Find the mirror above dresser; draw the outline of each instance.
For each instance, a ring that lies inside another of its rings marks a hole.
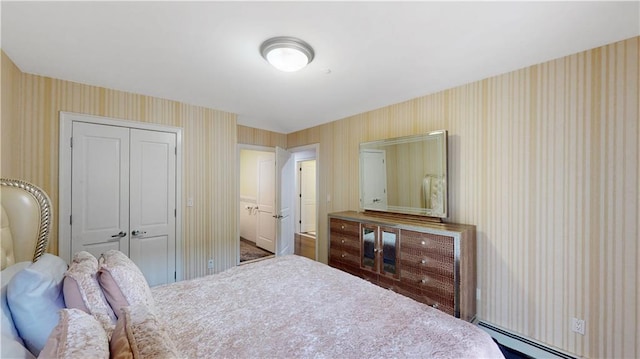
[[[360,171],[360,207],[365,210],[418,215],[440,218],[448,217],[447,190],[447,131],[441,130],[421,135],[409,136],[362,143],[360,145],[359,157]]]

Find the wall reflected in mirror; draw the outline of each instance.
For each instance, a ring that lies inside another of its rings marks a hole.
[[[362,209],[368,210],[420,215],[442,218],[448,217],[447,192],[447,131],[441,130],[422,135],[408,136],[364,143],[360,144],[360,204]]]

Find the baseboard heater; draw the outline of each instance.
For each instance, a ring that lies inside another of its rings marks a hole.
[[[532,358],[553,358],[576,359],[576,357],[549,347],[542,344],[493,325],[484,321],[480,321],[476,324],[490,334],[492,338],[501,344],[507,347],[515,350]]]

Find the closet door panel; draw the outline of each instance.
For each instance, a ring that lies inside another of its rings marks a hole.
[[[117,249],[128,255],[129,251],[129,129],[126,128],[77,122],[73,126],[72,169],[72,239],[72,254],[81,251],[87,251],[98,257],[106,250]]]
[[[131,250],[130,257],[140,268],[151,286],[169,283],[174,281],[175,262],[175,173],[176,157],[175,153],[176,139],[175,134],[152,131],[131,129],[131,171],[130,182],[131,189],[130,206]]]

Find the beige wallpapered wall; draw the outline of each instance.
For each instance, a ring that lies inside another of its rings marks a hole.
[[[478,240],[478,285],[482,295],[478,305],[481,319],[574,354],[594,358],[640,358],[640,278],[639,139],[639,37],[628,40],[365,113],[287,135],[287,145],[291,147],[314,143],[320,143],[320,199],[319,222],[320,260],[327,261],[327,213],[344,210],[358,210],[358,146],[361,142],[444,129],[449,130],[449,189],[450,221],[477,225]],[[584,336],[570,332],[570,317],[586,319],[586,332]]]
[[[266,146],[292,147],[320,143],[319,259],[327,261],[327,212],[358,208],[358,143],[443,129],[449,130],[449,221],[476,224],[478,230],[479,318],[577,355],[589,357],[640,357],[640,273],[639,144],[640,136],[638,95],[640,38],[635,38],[484,80],[287,135],[237,126],[235,115],[170,101],[24,74],[2,53],[1,176],[23,178],[43,187],[51,196],[57,209],[58,141],[58,111],[70,111],[184,127],[184,195],[199,199],[192,208],[184,207],[183,242],[185,277],[204,275],[208,257],[216,258],[216,271],[234,265],[237,255],[237,217],[236,142]],[[586,336],[570,333],[568,319],[575,316],[586,319]],[[57,252],[56,226],[50,251]]]
[[[237,128],[237,138],[239,144],[245,144],[268,147],[278,147],[286,149],[287,147],[287,135],[270,131],[238,125]]]
[[[59,111],[75,112],[179,127],[183,128],[183,179],[182,198],[194,197],[194,207],[186,207],[183,202],[183,272],[186,279],[207,274],[207,259],[214,258],[214,272],[236,265],[238,252],[238,238],[236,220],[238,212],[236,170],[236,115],[177,102],[22,73],[2,51],[2,119],[1,130],[2,152],[1,176],[26,180],[43,188],[51,197],[54,210],[53,226],[49,251],[57,254],[58,246],[57,234],[58,182]]]

